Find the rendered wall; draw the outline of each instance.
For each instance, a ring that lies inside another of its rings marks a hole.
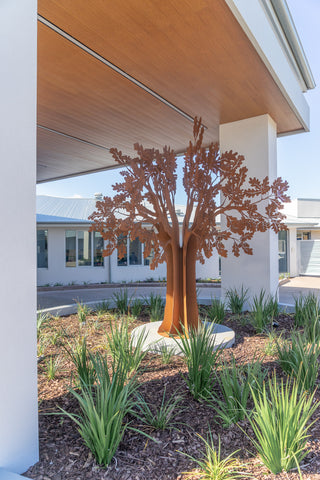
[[[220,125],[220,146],[222,151],[232,150],[244,155],[249,176],[262,179],[267,175],[271,182],[276,178],[277,167],[276,160],[276,125],[268,114],[227,124]],[[250,242],[253,249],[253,255],[240,254],[240,257],[234,257],[230,252],[227,258],[222,258],[222,293],[231,288],[241,288],[242,285],[249,288],[251,297],[264,289],[267,294],[276,295],[278,290],[278,236],[270,230],[264,233],[258,232]],[[222,229],[225,224],[225,217],[221,216]],[[232,245],[228,243],[229,250]]]
[[[37,286],[43,286],[49,284],[61,283],[67,285],[72,283],[81,284],[85,282],[94,283],[109,282],[109,257],[104,258],[104,267],[91,267],[87,266],[73,267],[66,267],[65,262],[65,230],[73,230],[73,228],[67,227],[39,227],[38,228],[48,230],[48,268],[37,268]],[[163,279],[166,275],[166,263],[159,265],[155,270],[151,270],[149,266],[141,265],[118,266],[117,261],[117,251],[110,256],[111,268],[111,282],[118,283],[136,281],[143,281],[151,277],[155,280]],[[198,261],[196,267],[196,274],[197,278],[217,278],[219,275],[219,261],[217,253],[215,251],[213,256],[202,265]],[[86,230],[80,227],[74,230]]]
[[[20,474],[38,460],[38,429],[36,323],[36,234],[35,193],[36,171],[36,78],[37,4],[36,0],[8,0],[0,2],[0,30],[1,34],[0,51],[0,153],[1,163],[0,186],[0,217],[5,229],[0,237],[0,298],[1,306],[0,329],[0,467]]]

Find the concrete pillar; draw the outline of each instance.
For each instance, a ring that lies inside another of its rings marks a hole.
[[[0,303],[1,307],[0,326],[0,468],[17,473],[21,473],[38,460],[37,376],[36,337],[36,227],[35,204],[36,160],[36,82],[37,0],[5,0],[0,3],[0,30],[1,34],[0,51],[0,170],[0,214],[2,229],[0,237]]]
[[[276,125],[269,115],[263,115],[219,126],[220,128],[220,147],[222,151],[233,150],[245,156],[245,164],[248,168],[248,176],[262,178],[268,176],[271,181],[276,178],[277,168],[276,143]],[[239,258],[233,256],[231,249],[227,258],[222,258],[222,295],[230,288],[241,288],[242,285],[249,290],[251,298],[263,288],[267,294],[277,295],[278,282],[278,237],[272,230],[264,233],[257,233],[250,243],[253,248],[253,256],[241,253]],[[225,224],[224,216],[221,220],[222,229]]]
[[[299,275],[298,254],[297,247],[298,249],[297,233],[297,229],[295,228],[290,228],[288,232],[288,237],[289,265],[289,269],[290,277],[295,277]]]

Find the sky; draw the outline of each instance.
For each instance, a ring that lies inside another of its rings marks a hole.
[[[320,198],[320,156],[319,152],[320,142],[320,0],[286,0],[292,16],[316,83],[318,86],[304,95],[310,107],[310,132],[278,138],[278,175],[287,180],[290,186],[289,193],[292,198]],[[104,195],[112,195],[112,185],[122,180],[118,169],[108,170],[108,171],[37,185],[37,195],[48,195],[64,197],[78,197],[91,198],[98,192]],[[178,187],[176,198],[176,204],[185,204],[185,199],[183,189]],[[182,158],[178,163],[178,175],[181,180],[181,172]]]

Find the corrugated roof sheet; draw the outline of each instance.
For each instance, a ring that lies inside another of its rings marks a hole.
[[[56,217],[62,217],[66,219],[87,220],[89,216],[95,209],[96,199],[76,198],[68,198],[56,197],[40,195],[41,196],[37,196],[37,205],[36,210],[38,215],[39,214]]]
[[[88,222],[89,215],[95,210],[96,202],[96,198],[65,198],[41,195],[37,197],[37,222],[42,223],[77,223]],[[288,226],[307,227],[320,228],[320,218],[313,218],[297,217],[293,215],[287,214],[285,222]],[[179,222],[182,222],[184,217],[186,207],[182,205],[176,205],[176,209],[177,213],[180,212],[178,215]],[[216,224],[220,224],[220,216],[217,217]],[[282,212],[285,213],[285,208]],[[193,220],[193,214],[191,220]]]

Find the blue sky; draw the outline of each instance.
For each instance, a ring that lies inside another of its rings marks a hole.
[[[289,192],[292,198],[320,198],[320,156],[319,152],[320,142],[320,23],[320,0],[286,0],[290,10],[316,82],[319,86],[305,94],[310,107],[311,115],[311,132],[278,138],[278,175],[288,180],[290,187]],[[105,196],[112,193],[111,185],[122,179],[118,170],[109,170],[109,171],[43,184],[37,186],[37,194],[70,197],[74,196],[93,197],[95,192],[102,192]],[[177,193],[176,201],[179,205],[184,203],[183,189],[179,189]]]

